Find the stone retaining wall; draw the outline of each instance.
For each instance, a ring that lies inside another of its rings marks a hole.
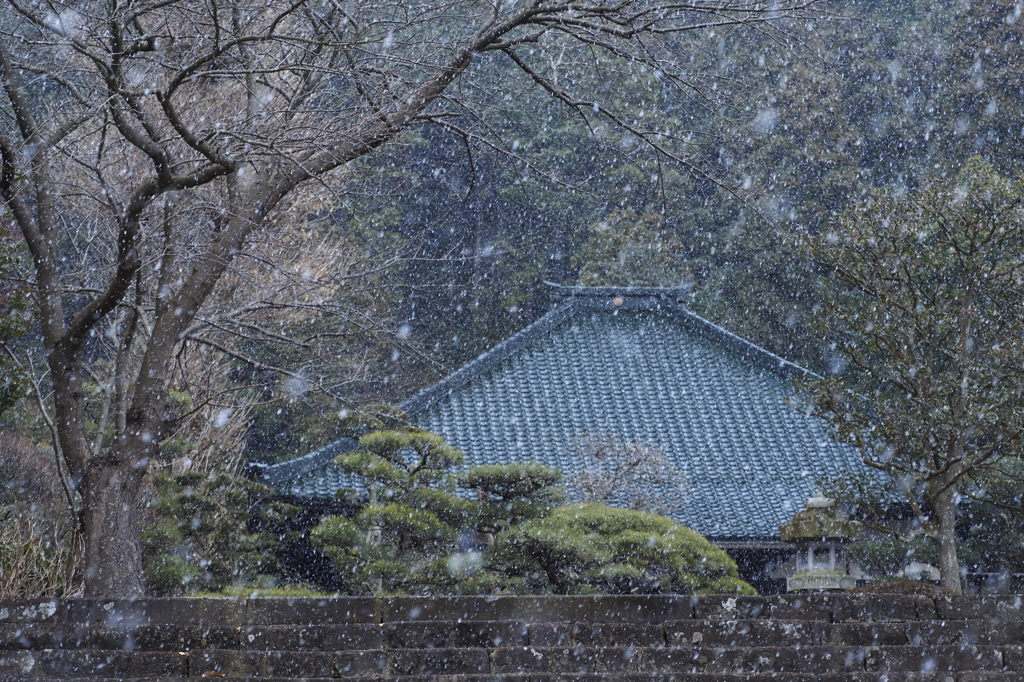
[[[336,679],[575,681],[634,680],[865,682],[967,682],[1024,681],[1024,618],[1021,597],[943,597],[820,594],[761,597],[532,597],[176,599],[0,601],[0,680],[12,682],[31,679],[164,680],[206,676],[239,679],[315,680]]]

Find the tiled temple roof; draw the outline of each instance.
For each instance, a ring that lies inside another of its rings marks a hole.
[[[555,308],[541,319],[402,404],[416,425],[439,434],[466,453],[466,466],[532,460],[571,471],[579,467],[574,448],[582,437],[610,435],[622,441],[656,444],[666,452],[674,468],[685,474],[685,493],[665,491],[666,499],[674,505],[669,515],[710,538],[772,538],[815,491],[815,479],[862,466],[855,450],[832,441],[822,420],[809,415],[796,396],[792,380],[816,375],[740,338],[683,308],[681,289],[553,286]],[[351,439],[266,470],[263,479],[283,493],[299,496],[329,496],[346,481],[329,463],[336,454],[355,446]]]

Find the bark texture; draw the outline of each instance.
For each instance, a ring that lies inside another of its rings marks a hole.
[[[140,538],[140,521],[144,512],[143,482],[145,471],[142,467],[131,468],[107,464],[97,466],[87,471],[81,488],[84,492],[82,519],[86,546],[84,573],[87,594],[104,596],[115,595],[132,597],[143,595],[142,548]]]
[[[957,513],[956,508],[956,486],[952,486],[936,495],[933,503],[936,519],[936,543],[938,550],[939,567],[942,586],[952,591],[956,594],[962,594],[961,569],[958,556],[956,530]]]

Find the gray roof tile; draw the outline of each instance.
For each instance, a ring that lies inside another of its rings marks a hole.
[[[745,341],[682,308],[678,289],[554,288],[559,305],[540,320],[403,404],[417,425],[441,434],[467,454],[467,465],[534,460],[570,471],[575,468],[573,444],[584,435],[611,434],[622,440],[659,444],[677,469],[686,473],[689,494],[670,515],[710,538],[776,538],[779,523],[788,520],[814,492],[814,479],[862,466],[855,450],[831,441],[824,423],[798,407],[792,379],[816,375]],[[327,462],[346,447],[338,442],[306,457],[268,469],[264,478],[282,492],[303,496],[328,496],[348,481]],[[624,300],[620,308],[611,303],[616,295]]]

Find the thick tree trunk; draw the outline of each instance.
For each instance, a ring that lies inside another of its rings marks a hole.
[[[87,471],[81,489],[85,496],[83,507],[83,529],[85,544],[85,596],[98,597],[134,597],[143,595],[142,548],[140,534],[140,522],[144,507],[143,493],[144,467],[131,468],[109,464],[93,466]]]
[[[942,586],[951,590],[957,594],[961,594],[962,590],[956,533],[956,485],[939,493],[935,498],[932,504],[937,521],[937,538],[939,567]]]

